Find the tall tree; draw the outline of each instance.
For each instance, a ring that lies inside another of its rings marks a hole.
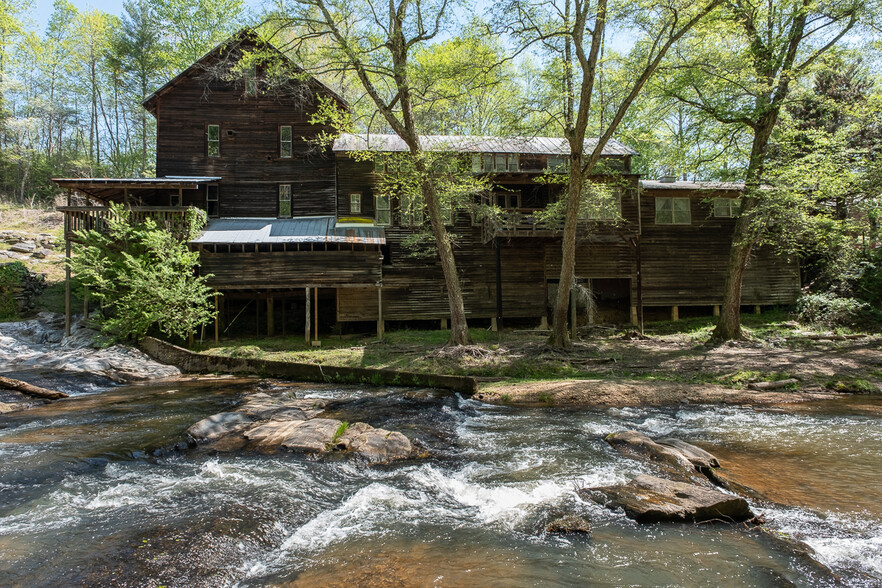
[[[669,49],[723,0],[712,0],[696,5],[689,1],[648,2],[644,0],[613,2],[598,0],[593,4],[585,0],[550,0],[538,2],[515,0],[505,8],[505,28],[526,46],[538,46],[556,62],[561,78],[557,118],[570,147],[570,169],[566,198],[567,203],[562,242],[562,258],[560,278],[553,314],[553,324],[549,345],[568,348],[571,344],[567,322],[571,288],[574,284],[578,218],[586,182],[598,162],[607,143],[616,132],[632,104],[661,63]],[[599,56],[611,14],[617,29],[629,30],[638,37],[629,60],[631,74],[614,99],[616,104],[605,104],[612,116],[604,117],[600,135],[593,144],[586,144],[586,135],[597,90]]]
[[[139,104],[157,84],[159,75],[164,71],[165,63],[161,50],[161,31],[150,4],[145,0],[130,0],[124,3],[125,10],[119,31],[113,42],[113,49],[117,59],[127,77],[129,94]],[[146,110],[138,108],[138,128],[141,141],[140,171],[142,175],[149,168],[148,157],[148,136],[152,136],[152,127]]]
[[[414,51],[435,39],[453,17],[452,0],[392,0],[385,4],[367,0],[294,0],[290,23],[303,29],[309,37],[327,39],[326,70],[352,70],[376,108],[389,126],[407,145],[413,167],[419,177],[419,184],[444,275],[449,303],[451,328],[449,344],[468,344],[470,339],[463,300],[461,282],[457,271],[452,242],[445,226],[441,203],[433,180],[431,167],[425,155],[415,114],[420,95],[412,85]]]
[[[202,57],[215,46],[229,37],[242,27],[242,20],[245,15],[244,2],[240,0],[155,0],[151,5],[164,33],[165,59],[174,71],[183,70]]]
[[[671,95],[723,123],[746,128],[751,140],[744,177],[745,185],[741,205],[741,213],[736,223],[727,267],[722,309],[711,340],[717,342],[741,338],[740,310],[743,275],[753,248],[767,227],[762,211],[764,173],[769,142],[795,80],[806,73],[819,57],[837,44],[857,23],[865,8],[863,0],[729,0],[717,19],[708,22],[700,37],[678,48],[680,79],[671,85]]]

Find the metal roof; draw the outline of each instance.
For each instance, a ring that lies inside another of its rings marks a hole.
[[[698,182],[678,181],[670,182],[654,180],[641,180],[641,184],[644,189],[657,190],[705,190],[728,191],[744,191],[744,183],[728,182]]]
[[[156,185],[165,186],[175,186],[183,184],[206,183],[220,181],[222,177],[186,176],[167,176],[156,178],[53,178],[52,181],[60,185],[69,185],[72,187],[79,185],[92,185],[123,186],[130,185],[138,187],[145,186],[151,187]]]
[[[288,219],[266,218],[230,218],[210,219],[202,235],[191,242],[198,244],[320,243],[386,244],[384,228],[368,224],[354,227],[352,223],[337,227],[335,216],[323,216],[321,217],[301,217]]]
[[[568,155],[570,151],[568,141],[563,138],[537,137],[501,137],[479,136],[425,135],[420,137],[422,148],[428,151],[441,151],[487,153],[512,153],[525,154]],[[408,147],[398,135],[378,134],[341,134],[334,142],[332,151],[339,152],[357,151],[402,152],[407,151]],[[636,151],[614,139],[610,139],[604,147],[602,155],[610,156],[639,155]],[[598,138],[585,139],[585,148],[588,153],[596,146]]]

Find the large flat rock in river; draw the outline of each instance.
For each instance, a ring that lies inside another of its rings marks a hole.
[[[648,475],[640,475],[626,484],[582,490],[580,494],[602,504],[611,509],[622,508],[627,516],[641,523],[670,522],[698,522],[716,520],[731,522],[745,521],[754,517],[746,501],[742,498],[697,485],[672,481]]]

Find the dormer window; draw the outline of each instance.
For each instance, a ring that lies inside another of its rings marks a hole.
[[[280,126],[280,158],[291,158],[293,154],[293,135],[291,126]]]
[[[714,214],[715,218],[733,218],[737,217],[740,211],[740,199],[734,198],[713,198]]]
[[[207,153],[208,157],[219,157],[220,153],[220,136],[219,125],[213,124],[209,124],[207,127]]]

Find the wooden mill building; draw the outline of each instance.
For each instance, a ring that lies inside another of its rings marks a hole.
[[[147,98],[143,105],[157,120],[156,178],[67,178],[54,181],[69,192],[64,212],[68,238],[77,229],[99,226],[111,202],[127,203],[135,215],[153,215],[171,222],[191,206],[206,210],[209,224],[191,246],[200,252],[201,270],[220,294],[217,333],[276,334],[302,332],[308,340],[320,331],[374,321],[381,334],[386,321],[433,321],[442,327],[450,314],[438,255],[415,255],[410,243],[424,221],[419,203],[407,202],[383,181],[396,154],[406,150],[400,138],[390,135],[341,135],[330,142],[320,140],[333,130],[312,118],[323,103],[349,108],[342,98],[278,54],[293,74],[286,84],[267,84],[262,66],[252,67],[242,75],[226,75],[249,50],[266,45],[247,30],[215,49]],[[604,186],[605,206],[586,210],[581,220],[576,272],[584,298],[574,297],[579,321],[634,322],[643,311],[676,315],[689,306],[708,311],[721,303],[725,268],[741,185],[643,181],[631,170],[635,150],[610,140],[593,181]],[[545,326],[556,291],[561,259],[561,238],[556,223],[537,214],[562,195],[569,147],[564,139],[425,136],[422,144],[427,151],[451,155],[469,173],[488,180],[483,189],[447,212],[468,316],[473,323],[496,327],[501,320]],[[799,271],[795,261],[760,250],[752,259],[744,280],[744,305],[792,304],[799,293]]]

